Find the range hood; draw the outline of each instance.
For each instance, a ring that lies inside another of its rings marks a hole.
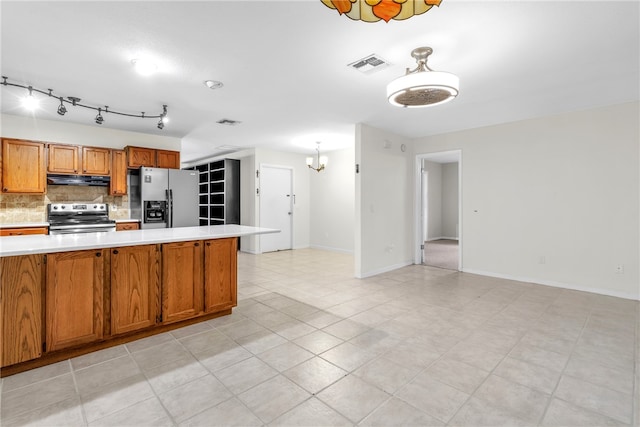
[[[47,183],[50,185],[68,185],[91,186],[108,186],[110,182],[110,176],[101,176],[67,175],[58,175],[48,174],[47,177]]]

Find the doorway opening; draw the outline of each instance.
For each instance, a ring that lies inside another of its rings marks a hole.
[[[416,216],[417,244],[415,262],[425,265],[457,271],[462,270],[462,256],[461,245],[462,241],[461,212],[461,150],[442,152],[418,155],[416,161],[417,208]]]
[[[260,252],[269,252],[292,249],[292,239],[293,211],[295,200],[293,192],[293,169],[289,167],[260,164],[259,180],[260,178],[259,209],[260,227],[279,229],[281,232],[260,235]]]

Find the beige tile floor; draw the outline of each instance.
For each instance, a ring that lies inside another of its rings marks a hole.
[[[638,376],[638,302],[421,266],[412,266],[363,280],[353,279],[353,258],[347,255],[308,249],[260,255],[239,254],[239,304],[230,315],[2,379],[1,425],[124,426],[232,426],[335,426],[443,426],[617,426],[638,423]]]

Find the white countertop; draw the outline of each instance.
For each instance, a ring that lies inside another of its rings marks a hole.
[[[137,230],[102,233],[87,233],[59,235],[39,235],[9,236],[0,238],[0,257],[61,252],[152,244],[246,236],[260,234],[276,233],[281,230],[230,224],[224,225]]]
[[[21,223],[15,222],[17,223],[4,223],[0,224],[0,228],[20,228],[41,227],[48,227],[50,223],[46,222],[27,222]]]

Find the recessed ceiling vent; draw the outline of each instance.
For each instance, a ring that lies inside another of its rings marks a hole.
[[[229,119],[222,119],[217,121],[218,124],[226,125],[230,126],[234,126],[239,124],[242,122],[238,121]]]
[[[385,60],[376,54],[372,54],[368,56],[352,63],[347,65],[365,74],[370,74],[388,67],[390,64]]]

